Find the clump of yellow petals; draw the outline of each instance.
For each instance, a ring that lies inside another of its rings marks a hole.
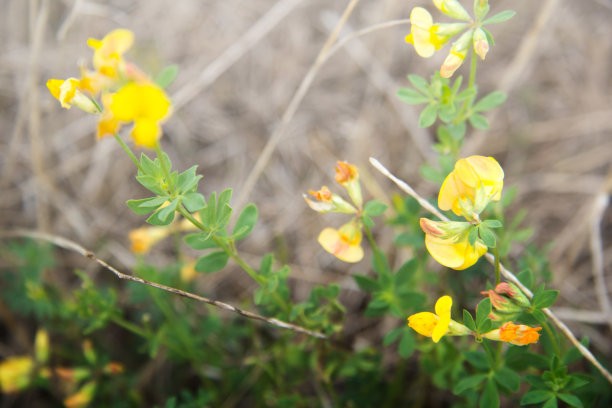
[[[132,82],[124,86],[114,94],[107,94],[103,98],[104,111],[98,127],[98,137],[114,133],[119,129],[121,123],[133,121],[134,125],[131,135],[136,145],[154,148],[161,135],[161,125],[170,115],[172,110],[170,101],[163,89],[151,82],[140,83]]]
[[[406,42],[413,44],[418,55],[424,58],[428,58],[432,56],[436,50],[440,49],[448,40],[450,36],[443,36],[438,34],[439,25],[434,25],[432,16],[427,10],[421,7],[416,7],[412,9],[410,17],[411,25],[411,32],[405,39]]]
[[[423,312],[412,315],[408,319],[408,326],[412,328],[420,334],[431,338],[436,343],[448,332],[451,321],[451,314],[452,298],[449,296],[442,296],[437,301],[435,305],[435,314],[428,312]]]
[[[490,201],[498,201],[501,197],[504,175],[503,169],[493,157],[471,156],[467,158],[458,160],[453,171],[447,176],[442,185],[438,198],[438,207],[443,210],[451,210],[457,215],[472,219],[474,213],[479,214]],[[477,196],[477,191],[480,187],[484,190],[482,196]],[[471,207],[468,213],[466,207]]]
[[[444,222],[434,221],[424,218],[420,218],[420,224],[421,228],[426,234],[425,240],[426,248],[434,259],[442,265],[458,270],[462,270],[474,265],[479,258],[487,252],[487,247],[477,239],[474,246],[470,245],[467,233],[465,233],[466,227],[469,228],[469,224],[464,222]]]
[[[49,79],[46,84],[51,94],[60,102],[62,107],[66,109],[70,109],[72,105],[76,106],[81,109],[89,113],[96,113],[99,111],[97,105],[86,95],[80,90],[82,89],[81,80],[74,78],[69,78],[65,80],[57,79]]]
[[[338,230],[330,227],[326,228],[319,234],[318,239],[319,244],[328,252],[332,254],[341,260],[346,262],[353,263],[358,262],[363,259],[364,252],[361,246],[362,237],[361,226],[357,220],[353,219]]]
[[[4,394],[14,393],[28,387],[31,381],[31,374],[34,367],[34,362],[32,358],[28,356],[17,356],[15,357],[9,357],[0,363],[0,388]]]
[[[156,244],[172,233],[172,230],[166,226],[153,226],[149,227],[143,227],[130,231],[129,235],[129,239],[131,243],[131,252],[138,254],[142,254],[146,253]]]
[[[123,55],[133,45],[134,39],[134,35],[130,30],[124,29],[116,29],[109,33],[101,40],[90,38],[87,43],[90,47],[94,49],[93,64],[95,70],[109,77],[114,78],[118,77],[123,68],[124,62]]]
[[[539,340],[539,331],[543,328],[539,327],[532,327],[521,324],[517,325],[511,322],[507,322],[498,329],[494,330],[483,335],[483,337],[493,340],[508,342],[508,343],[520,346],[535,343]]]

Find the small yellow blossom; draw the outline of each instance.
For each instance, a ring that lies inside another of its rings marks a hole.
[[[336,194],[333,194],[326,186],[322,186],[320,190],[316,191],[310,190],[309,194],[313,196],[317,201],[310,200],[306,195],[302,196],[310,208],[321,213],[333,212],[344,213],[357,213],[358,211],[356,208]]]
[[[408,319],[408,326],[424,336],[431,337],[436,344],[445,335],[465,335],[470,333],[468,328],[463,325],[452,320],[451,317],[452,297],[448,296],[442,296],[437,301],[435,305],[435,314],[428,312],[423,312],[412,315]]]
[[[107,34],[102,40],[98,40],[91,38],[88,41],[88,45],[94,49],[93,64],[95,70],[111,78],[115,78],[119,76],[121,71],[126,69],[124,67],[123,55],[132,45],[134,41],[134,35],[130,30],[124,29],[116,29]]]
[[[473,220],[475,214],[479,214],[491,200],[496,201],[500,199],[503,186],[504,171],[494,158],[481,156],[471,156],[467,158],[458,160],[453,171],[445,179],[441,187],[438,199],[439,208],[446,211],[451,210],[457,215]],[[482,194],[477,194],[479,189],[483,189]]]
[[[359,173],[357,167],[346,162],[338,161],[334,171],[336,171],[335,180],[346,189],[349,196],[353,202],[358,208],[362,208],[363,201],[361,188],[359,180]]]
[[[318,235],[318,241],[325,250],[343,261],[351,263],[359,262],[364,257],[364,252],[360,245],[362,238],[361,226],[357,220],[353,219],[338,230],[331,228],[326,228]]]
[[[143,254],[148,252],[152,246],[159,242],[169,235],[172,231],[168,226],[152,226],[150,227],[143,227],[130,231],[129,235],[129,239],[131,243],[131,252],[139,254]]]
[[[469,14],[457,0],[433,0],[434,5],[441,11],[445,14],[453,18],[461,20],[470,21],[471,19]]]
[[[14,393],[26,388],[30,385],[32,371],[34,367],[34,362],[30,356],[17,356],[15,357],[9,357],[0,363],[0,389],[5,393]]]
[[[498,329],[494,330],[483,335],[483,337],[493,340],[507,342],[516,345],[525,345],[538,342],[540,334],[538,332],[543,328],[539,327],[532,327],[524,325],[517,325],[511,322],[507,322]]]
[[[74,78],[69,78],[65,80],[57,79],[51,79],[47,81],[46,85],[53,96],[60,101],[62,107],[69,110],[72,104],[73,105],[89,113],[95,113],[99,112],[98,108],[94,102],[86,95],[81,90],[81,80]]]
[[[441,264],[456,270],[463,270],[475,264],[478,259],[487,252],[487,247],[477,239],[474,246],[470,245],[467,235],[460,230],[465,228],[466,223],[442,222],[431,221],[425,218],[421,218],[420,223],[421,228],[426,234],[425,241],[426,247],[433,258]]]
[[[160,126],[171,113],[172,109],[170,100],[162,89],[153,83],[140,83],[130,82],[114,94],[108,94],[103,96],[104,111],[98,126],[98,137],[116,132],[122,122],[135,122],[131,134],[136,145],[148,147],[154,147],[161,136],[161,130]]]
[[[440,68],[440,76],[444,78],[450,78],[454,73],[462,64],[466,57],[473,37],[473,30],[469,30],[462,35],[453,45],[447,57]]]
[[[424,58],[428,58],[432,56],[436,50],[440,49],[448,40],[451,36],[442,36],[437,33],[439,26],[433,24],[433,19],[430,13],[425,9],[421,7],[416,7],[412,9],[410,18],[411,24],[411,33],[406,37],[405,41],[414,45],[416,51],[418,55]]]
[[[486,34],[482,28],[478,27],[474,32],[473,39],[474,50],[479,57],[484,60],[486,55],[489,50],[489,45],[488,40]]]

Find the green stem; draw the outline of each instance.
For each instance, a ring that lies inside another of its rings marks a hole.
[[[497,286],[501,281],[500,261],[497,246],[493,247],[493,252],[495,260],[494,266],[495,268],[495,286]]]
[[[462,106],[460,113],[455,117],[454,123],[460,123],[466,120],[468,116],[467,113],[472,106],[474,101],[476,97],[476,92],[474,95],[466,100]],[[477,55],[472,47],[471,58],[470,74],[468,84],[466,89],[470,89],[475,88],[475,84],[477,68]]]
[[[114,323],[131,332],[141,337],[146,338],[150,338],[150,334],[144,329],[136,325],[117,316],[110,318]]]
[[[549,325],[548,322],[543,322],[542,325],[545,331],[549,337],[555,353],[555,355],[561,358],[559,347],[557,343],[557,339],[554,335],[554,334]]]
[[[157,156],[160,161],[162,170],[168,186],[168,189],[171,194],[175,192],[175,187],[172,181],[170,171],[164,158],[164,154],[158,141],[155,144],[155,149]]]
[[[138,160],[132,151],[123,140],[119,137],[117,133],[114,133],[113,135],[120,145],[128,155],[135,164],[137,167],[139,171],[144,173],[143,169],[142,169]]]
[[[379,274],[383,273],[384,269],[385,269],[384,265],[385,265],[380,255],[380,252],[373,238],[373,236],[370,229],[367,225],[363,224],[364,230],[369,243],[372,248],[374,253],[375,261],[376,262],[378,271],[380,271]]]

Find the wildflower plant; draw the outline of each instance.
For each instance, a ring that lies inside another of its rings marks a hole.
[[[484,114],[502,104],[506,96],[497,90],[479,98],[476,76],[476,65],[496,49],[489,26],[513,18],[512,10],[489,16],[488,0],[475,0],[469,12],[459,0],[433,0],[433,5],[449,22],[438,22],[425,7],[415,7],[410,14],[410,32],[405,39],[419,56],[427,59],[445,47],[449,49],[440,69],[428,79],[409,74],[410,87],[398,90],[399,99],[411,104],[424,104],[418,123],[423,128],[436,127],[435,161],[420,168],[424,178],[437,183],[437,200],[427,201],[374,160],[370,161],[409,196],[370,197],[356,165],[337,160],[333,187],[322,186],[303,195],[305,206],[319,213],[322,230],[310,240],[319,242],[321,259],[338,259],[331,268],[354,264],[351,273],[362,301],[350,311],[343,301],[348,285],[333,282],[296,293],[290,266],[278,260],[275,252],[244,257],[239,248],[255,228],[260,213],[255,203],[236,210],[232,205],[232,188],[202,195],[197,165],[179,171],[162,148],[163,125],[172,118],[173,104],[165,89],[178,73],[176,67],[168,67],[154,78],[127,58],[135,40],[133,32],[120,28],[87,43],[93,52],[91,66],[80,65],[80,77],[47,80],[47,88],[63,109],[77,108],[97,117],[96,138],[113,136],[134,164],[137,182],[147,191],[145,198],[129,199],[125,204],[148,223],[125,234],[138,261],[133,274],[124,274],[75,242],[36,236],[80,253],[128,282],[125,293],[99,287],[86,272],[76,271],[81,285],[67,295],[45,282],[43,271],[54,267],[51,251],[29,242],[9,248],[15,259],[24,259],[2,293],[8,307],[49,325],[37,331],[31,353],[11,356],[0,362],[0,386],[4,394],[18,394],[33,388],[45,388],[65,407],[144,405],[147,376],[130,374],[134,364],[169,367],[158,392],[166,396],[165,407],[230,405],[252,388],[254,395],[242,401],[245,406],[328,406],[427,405],[411,392],[404,392],[409,371],[422,385],[443,391],[424,398],[438,405],[494,407],[538,404],[550,408],[561,402],[577,408],[595,400],[593,390],[612,377],[588,350],[588,340],[578,341],[550,309],[560,292],[548,288],[544,272],[525,268],[515,276],[505,265],[519,266],[523,260],[510,258],[512,244],[525,240],[530,230],[504,216],[513,192],[504,185],[503,160],[480,154],[463,157],[461,148],[472,129],[486,130],[490,125]],[[204,290],[194,282],[203,274],[221,273],[228,265],[240,270],[252,284],[249,296],[239,307],[195,293]],[[147,257],[167,236],[176,240],[176,263],[164,266],[146,264]],[[357,347],[355,332],[384,318],[386,333]],[[138,351],[133,354],[107,349],[103,333],[112,329],[126,333],[121,345]],[[605,377],[571,371],[567,367],[584,355]],[[393,381],[382,363],[383,348],[394,345],[397,351],[389,349],[398,373]],[[233,313],[233,319],[198,309],[201,302]],[[395,232],[394,240],[380,240],[383,223]],[[470,65],[467,85],[459,74],[466,59]],[[362,315],[366,324],[347,325]],[[176,294],[197,302],[178,303]],[[327,213],[340,220],[329,227]],[[182,244],[198,256],[185,255]],[[244,318],[258,322],[245,326]],[[143,150],[138,158],[132,147]]]

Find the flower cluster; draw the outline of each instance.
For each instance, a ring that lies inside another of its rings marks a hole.
[[[506,282],[501,282],[494,288],[480,293],[488,296],[491,301],[492,306],[494,309],[488,317],[495,321],[508,321],[519,316],[524,311],[531,306],[530,301],[516,285]]]
[[[116,29],[108,34],[101,40],[89,39],[88,44],[93,50],[93,71],[84,66],[80,66],[81,78],[53,79],[47,80],[47,86],[53,96],[60,101],[62,107],[70,109],[73,105],[89,113],[99,114],[97,130],[98,138],[118,133],[124,124],[133,122],[131,135],[136,145],[153,148],[162,134],[161,125],[170,115],[172,111],[171,102],[163,89],[137,67],[124,59],[123,55],[130,49],[134,41],[134,33],[125,29]]]
[[[473,235],[472,230],[481,226],[480,214],[491,201],[498,201],[501,197],[504,175],[503,170],[494,158],[481,156],[473,156],[458,160],[453,171],[446,178],[441,187],[438,198],[438,207],[445,211],[450,210],[457,215],[463,217],[468,221],[462,222],[441,222],[422,218],[419,223],[426,235],[425,241],[427,249],[434,259],[443,265],[458,270],[463,270],[473,265],[487,250],[488,245],[477,235]]]
[[[318,236],[318,241],[324,249],[343,261],[352,263],[360,261],[364,257],[364,252],[361,246],[362,234],[362,225],[358,215],[362,212],[363,201],[358,170],[355,166],[343,161],[337,161],[335,180],[345,188],[353,204],[351,204],[340,196],[331,192],[325,185],[318,191],[308,191],[315,201],[304,194],[304,198],[310,208],[321,213],[332,212],[350,214],[354,214],[353,218],[337,230],[330,227],[324,229]]]
[[[436,344],[444,336],[457,336],[472,335],[476,336],[477,334],[464,325],[452,319],[451,314],[452,298],[449,296],[442,296],[437,301],[435,305],[435,314],[428,312],[421,312],[408,317],[408,326],[420,334],[431,338]],[[491,340],[507,342],[516,345],[524,345],[535,343],[539,340],[539,332],[542,327],[532,327],[524,325],[517,325],[511,322],[507,322],[497,329],[489,331],[481,335],[482,338],[486,338]]]
[[[474,19],[457,0],[433,0],[434,6],[447,16],[462,22],[456,23],[442,23],[434,24],[431,14],[425,9],[421,7],[414,7],[410,16],[411,32],[405,39],[407,43],[413,44],[418,55],[425,58],[429,58],[452,38],[464,32],[453,44],[448,55],[441,66],[440,75],[445,78],[449,78],[461,66],[472,46],[475,53],[484,60],[489,50],[489,44],[493,42],[490,34],[483,26],[483,20],[489,9],[488,0],[474,1]]]

